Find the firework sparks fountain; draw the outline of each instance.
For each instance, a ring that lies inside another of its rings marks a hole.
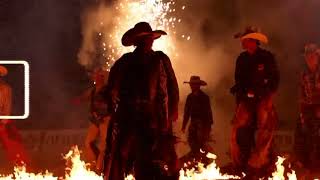
[[[133,50],[132,47],[123,47],[121,43],[121,37],[127,30],[131,28],[137,23],[142,21],[147,22],[155,29],[160,29],[166,31],[168,35],[161,38],[154,43],[154,50],[161,50],[167,53],[171,57],[177,57],[178,53],[176,50],[175,45],[176,37],[180,37],[190,41],[190,36],[186,35],[177,35],[176,28],[177,24],[181,22],[181,20],[175,16],[176,8],[175,9],[176,4],[175,1],[171,0],[167,2],[163,2],[162,0],[120,0],[114,7],[115,15],[113,24],[114,26],[111,32],[101,32],[100,35],[105,34],[107,43],[103,43],[105,53],[104,55],[106,59],[106,65],[109,69],[112,65],[113,62],[117,59],[123,54]],[[178,8],[183,11],[186,6],[182,6]]]

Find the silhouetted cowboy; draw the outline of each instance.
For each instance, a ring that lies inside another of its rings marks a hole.
[[[156,178],[164,179],[155,174],[155,166],[160,165],[160,172],[168,173],[164,176],[177,176],[176,165],[176,156],[174,148],[172,132],[172,121],[177,120],[178,109],[179,93],[176,78],[169,59],[167,55],[160,51],[153,51],[152,47],[154,40],[167,33],[160,30],[153,31],[148,23],[144,22],[140,22],[122,36],[122,44],[125,46],[137,46],[133,52],[125,54],[118,60],[117,60],[109,72],[108,89],[114,107],[109,110],[114,111],[111,120],[111,124],[109,132],[113,134],[106,144],[112,148],[107,148],[105,179],[116,180],[123,180],[125,174],[133,173],[137,180],[150,180]],[[159,153],[159,149],[165,145],[166,152]],[[167,143],[163,143],[164,138],[168,138]],[[169,170],[162,170],[167,167]]]
[[[199,76],[191,76],[190,81],[188,82],[183,82],[189,84],[192,92],[188,95],[185,106],[184,110],[184,114],[182,128],[182,132],[184,133],[189,120],[191,119],[191,122],[189,126],[188,135],[188,140],[191,150],[190,156],[194,157],[200,153],[200,149],[207,150],[205,146],[209,138],[211,130],[211,126],[213,122],[212,112],[211,107],[210,100],[209,96],[202,91],[200,87],[202,86],[206,86],[207,84],[205,81],[201,80]]]

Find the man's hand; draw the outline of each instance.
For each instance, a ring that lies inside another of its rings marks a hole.
[[[250,98],[254,98],[255,96],[254,92],[252,91],[248,91],[247,93],[247,97]]]
[[[111,117],[111,115],[108,115],[104,117],[105,122],[106,121],[110,121]]]
[[[106,122],[110,121],[111,117],[110,115],[106,115],[108,116],[104,116],[102,119],[103,124],[105,122]]]
[[[238,90],[236,85],[234,85],[234,86],[230,88],[230,92],[233,96],[234,95],[236,94]]]

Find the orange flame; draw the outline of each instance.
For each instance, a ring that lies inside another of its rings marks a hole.
[[[27,172],[25,167],[15,167],[13,173],[9,175],[0,175],[0,180],[56,180],[88,180],[86,179],[95,180],[103,180],[103,177],[90,170],[85,162],[80,159],[80,152],[77,146],[75,146],[63,157],[67,162],[71,162],[70,167],[65,168],[65,177],[56,177],[48,171],[44,173],[40,173],[36,174],[35,173]],[[206,167],[205,168],[203,163],[199,162],[197,166],[193,168],[185,170],[181,169],[180,174],[179,180],[200,180],[204,179],[208,180],[223,179],[241,179],[241,177],[233,176],[225,174],[221,174],[219,168],[216,164],[215,161],[217,158],[217,156],[209,152],[206,156],[214,161]],[[286,178],[289,180],[297,180],[296,174],[293,170],[285,175],[285,169],[283,165],[285,158],[279,156],[276,165],[277,168],[275,172],[272,173],[272,177],[268,178],[268,180],[285,180]],[[129,175],[123,180],[135,180],[134,175]],[[245,175],[243,172],[243,178]]]
[[[268,178],[268,180],[285,180],[286,178],[284,177],[284,173],[285,169],[283,165],[282,165],[285,159],[285,158],[278,156],[278,159],[276,163],[277,170],[276,171],[272,173],[272,178]],[[287,173],[287,176],[289,180],[297,180],[297,178],[295,173],[296,172],[292,170],[292,173]]]
[[[197,170],[195,169],[197,168],[187,169],[185,172],[182,168],[180,171],[180,175],[179,180],[196,180],[205,179],[209,180],[222,179],[240,179],[240,177],[236,176],[228,175],[220,173],[220,168],[216,165],[215,161],[217,157],[217,156],[211,153],[209,153],[206,156],[214,161],[206,167],[204,167],[204,164],[200,162],[198,163]]]
[[[65,168],[65,173],[66,173],[65,177],[57,177],[53,176],[53,174],[48,171],[47,171],[43,174],[41,173],[37,174],[26,172],[26,168],[22,166],[23,167],[15,167],[14,169],[14,173],[8,176],[0,175],[0,180],[18,180],[16,179],[23,180],[76,180],[103,180],[103,177],[98,175],[94,172],[89,169],[87,164],[83,161],[81,161],[80,156],[80,152],[77,146],[75,146],[66,154],[64,158],[68,161],[70,161],[72,166]]]

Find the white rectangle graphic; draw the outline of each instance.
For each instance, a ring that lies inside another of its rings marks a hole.
[[[0,119],[24,119],[28,118],[29,114],[30,107],[29,98],[30,100],[29,83],[30,83],[29,78],[30,80],[29,71],[29,65],[27,61],[19,60],[15,60],[17,61],[0,61],[0,64],[10,64],[15,65],[15,64],[19,65],[23,65],[24,67],[24,114],[21,116],[0,116]]]

